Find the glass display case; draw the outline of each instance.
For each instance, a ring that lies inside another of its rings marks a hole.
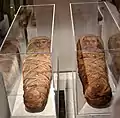
[[[49,52],[43,51],[36,51],[35,50],[34,55],[50,55],[51,61],[52,59],[52,49],[53,35],[54,25],[55,5],[53,4],[49,5],[45,5],[25,6],[21,6],[18,11],[7,34],[3,43],[1,47],[0,57],[0,61],[1,65],[0,66],[0,70],[2,74],[4,82],[6,94],[8,101],[8,105],[10,110],[11,118],[16,117],[16,118],[21,117],[25,118],[30,117],[35,118],[33,117],[47,118],[45,117],[52,118],[56,118],[56,113],[57,101],[56,97],[57,87],[57,84],[55,89],[54,78],[57,78],[57,71],[53,71],[53,68],[52,71],[52,78],[50,87],[50,91],[48,96],[48,100],[45,108],[42,112],[32,113],[25,110],[25,107],[23,97],[24,92],[23,89],[23,70],[22,72],[23,66],[23,62],[25,58],[31,55],[31,53],[27,52],[26,52],[28,44],[31,38],[32,39],[36,37],[47,37],[46,40],[50,38],[50,44],[51,44]]]
[[[116,45],[112,43],[112,44],[114,48],[110,48],[111,41],[114,42],[119,41],[117,40],[120,30],[120,28],[116,22],[116,21],[111,13],[109,8],[105,2],[89,2],[85,3],[72,3],[70,4],[71,16],[73,32],[74,39],[75,39],[77,45],[77,40],[83,36],[89,35],[93,34],[92,35],[100,36],[104,44],[104,50],[107,67],[108,73],[109,82],[112,89],[112,91],[113,97],[116,90],[117,83],[119,79],[119,74],[117,77],[115,71],[112,69],[116,68],[117,64],[113,63],[113,59],[114,57],[110,54],[116,54],[116,52],[119,59],[119,49],[118,42]],[[76,72],[73,72],[73,79],[72,84],[73,82],[73,88],[74,104],[75,114],[76,118],[110,118],[111,114],[111,109],[112,103],[110,107],[104,108],[99,109],[91,107],[86,101],[83,94],[83,87],[80,81],[77,70]],[[112,36],[112,40],[110,40],[111,38]],[[75,50],[76,51],[77,51],[76,47]],[[117,39],[116,37],[117,34]],[[113,38],[114,35],[114,40]]]

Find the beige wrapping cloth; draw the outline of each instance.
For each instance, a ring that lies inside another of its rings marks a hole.
[[[120,73],[120,33],[116,33],[118,34],[113,35],[109,38],[108,45],[109,51],[112,58],[112,61],[110,67],[111,65],[111,71],[112,69],[113,75],[114,75],[117,82],[119,81]]]
[[[23,79],[24,99],[24,103],[27,111],[32,112],[38,112],[43,111],[46,105],[50,88],[51,79],[52,75],[51,59],[50,50],[50,45],[51,45],[50,41],[51,40],[46,37],[38,37],[31,39],[28,45],[27,49],[27,53],[28,53],[23,63]],[[46,54],[44,53],[40,54],[40,52],[47,52]]]
[[[0,70],[2,73],[3,77],[6,90],[8,94],[12,92],[12,88],[13,88],[17,80],[19,79],[18,76],[20,72],[20,60],[19,47],[20,49],[19,45],[19,41],[17,39],[13,40],[15,39],[11,40],[13,39],[9,40],[6,40],[4,44],[0,53]]]
[[[100,38],[96,36],[92,35],[87,35],[89,36],[84,36],[78,40],[77,45],[77,61],[79,77],[80,77],[83,87],[83,92],[86,99],[89,105],[90,105],[93,107],[98,108],[107,107],[111,101],[112,95],[111,89],[108,80],[107,69],[105,59],[105,54],[104,54],[102,42]]]

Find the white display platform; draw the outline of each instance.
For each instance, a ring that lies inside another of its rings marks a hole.
[[[22,79],[21,77],[21,82],[20,80],[18,91],[16,97],[15,103],[12,111],[11,118],[16,116],[16,118],[19,117],[25,118],[27,117],[31,117],[33,118],[37,116],[37,118],[48,117],[50,117],[53,116],[51,117],[55,118],[56,114],[55,107],[55,95],[53,85],[53,79],[51,82],[51,86],[49,94],[47,103],[45,108],[42,112],[34,113],[27,112],[25,109],[25,106],[23,102],[23,86]],[[12,92],[11,93],[8,98],[10,104],[12,104],[13,97],[14,99],[15,97],[14,92]],[[14,88],[16,88],[15,86]],[[12,90],[14,91],[14,89]]]

